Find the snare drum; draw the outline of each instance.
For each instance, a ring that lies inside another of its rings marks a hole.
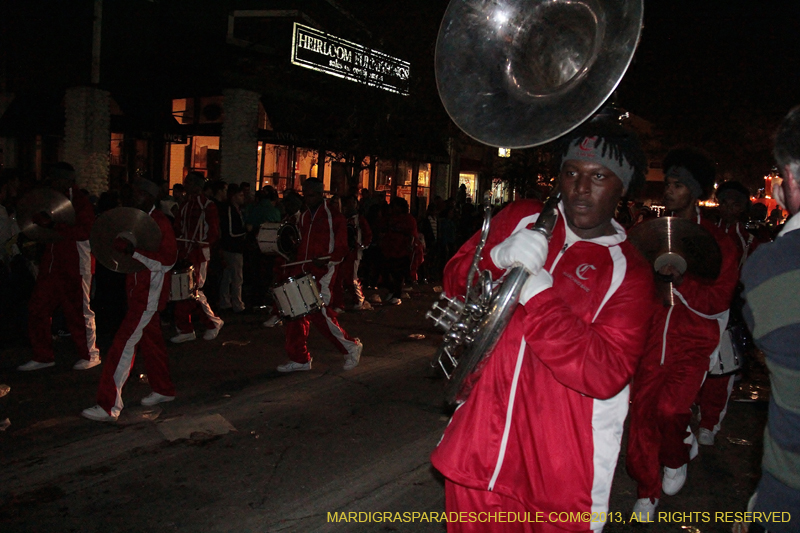
[[[297,228],[291,224],[267,222],[261,225],[258,232],[257,239],[260,251],[265,254],[278,254],[287,257],[295,253],[300,237]]]
[[[715,365],[708,371],[709,375],[726,375],[737,371],[743,367],[744,345],[741,327],[737,325],[728,327],[722,334],[719,352],[719,357]]]
[[[279,307],[281,315],[287,318],[299,318],[322,309],[325,305],[321,297],[316,283],[314,278],[310,273],[298,278],[290,278],[284,283],[273,288],[272,291],[275,301]]]
[[[171,288],[169,301],[180,301],[189,299],[194,297],[196,289],[193,266],[185,268],[176,268],[171,271]]]

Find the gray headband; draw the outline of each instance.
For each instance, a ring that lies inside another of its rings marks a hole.
[[[690,171],[684,167],[680,166],[671,166],[665,173],[665,179],[670,177],[675,179],[689,188],[692,195],[696,198],[701,198],[703,194],[703,188]]]
[[[622,182],[625,190],[627,191],[632,180],[634,172],[634,168],[627,160],[623,158],[622,164],[615,158],[611,157],[609,149],[603,156],[603,148],[604,142],[597,143],[598,137],[583,137],[585,138],[575,140],[570,146],[566,154],[562,160],[562,166],[568,160],[574,160],[598,163],[612,171]]]

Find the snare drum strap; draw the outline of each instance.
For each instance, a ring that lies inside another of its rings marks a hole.
[[[707,315],[696,310],[689,306],[685,299],[678,290],[673,288],[673,292],[686,307],[693,313],[703,318],[711,320],[716,320],[718,323],[720,331],[717,346],[714,351],[710,355],[710,360],[709,371],[715,366],[719,359],[720,346],[722,341],[722,335],[726,328],[728,323],[730,313],[730,309],[714,315]]]

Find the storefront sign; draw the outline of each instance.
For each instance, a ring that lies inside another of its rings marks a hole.
[[[291,60],[293,64],[353,81],[404,95],[409,95],[410,63],[355,43],[350,42],[298,23],[294,23],[292,54]]]

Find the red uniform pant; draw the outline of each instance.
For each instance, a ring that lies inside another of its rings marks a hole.
[[[195,331],[191,321],[191,317],[194,312],[198,310],[202,323],[206,329],[216,329],[222,321],[215,314],[211,308],[202,289],[205,282],[208,262],[204,262],[199,264],[194,265],[194,273],[197,290],[195,298],[192,298],[176,302],[174,313],[175,326],[180,333],[190,333]]]
[[[448,533],[493,533],[501,531],[505,533],[563,533],[567,530],[558,527],[558,523],[538,522],[536,512],[528,510],[518,501],[494,492],[464,487],[445,479],[446,510],[448,518],[447,529]],[[588,528],[584,530],[568,530],[577,533],[591,533]],[[547,521],[547,513],[542,513],[539,518]],[[501,516],[504,521],[498,521]],[[573,502],[565,502],[565,505]],[[455,518],[451,522],[450,517]]]
[[[95,316],[89,304],[89,297],[91,282],[91,275],[71,274],[59,270],[51,273],[40,270],[29,304],[29,336],[33,351],[33,360],[45,363],[54,361],[51,329],[52,315],[58,307],[62,309],[68,329],[76,346],[79,356],[87,360],[99,357],[99,352],[96,347]]]
[[[335,277],[336,282],[332,291],[330,307],[336,309],[344,309],[345,294],[352,294],[354,305],[361,305],[364,301],[364,296],[358,274],[360,263],[358,256],[358,250],[350,252],[338,266],[338,270]]]
[[[312,359],[307,347],[307,341],[311,323],[315,326],[317,330],[330,340],[337,350],[344,354],[355,348],[358,341],[341,328],[338,322],[336,313],[327,307],[323,307],[321,311],[312,313],[302,318],[286,321],[286,342],[285,347],[290,360],[304,364]]]
[[[631,415],[626,464],[629,475],[638,482],[638,498],[661,498],[662,467],[677,468],[688,463],[691,445],[686,442],[691,435],[688,429],[691,418],[691,407],[703,382],[708,366],[707,361],[682,359],[660,365],[660,353],[650,352],[642,361],[631,385]]]
[[[732,391],[735,374],[719,376],[708,375],[701,389],[696,402],[700,409],[701,420],[700,427],[711,431],[715,434],[721,429],[721,423],[725,416],[727,411],[727,404]]]
[[[153,391],[166,396],[175,396],[175,390],[169,374],[167,352],[160,325],[160,317],[158,311],[150,311],[138,309],[129,309],[115,336],[105,360],[98,390],[97,402],[105,411],[117,417],[123,408],[123,402],[121,397],[122,389],[130,374],[137,350],[141,350],[149,383]]]

